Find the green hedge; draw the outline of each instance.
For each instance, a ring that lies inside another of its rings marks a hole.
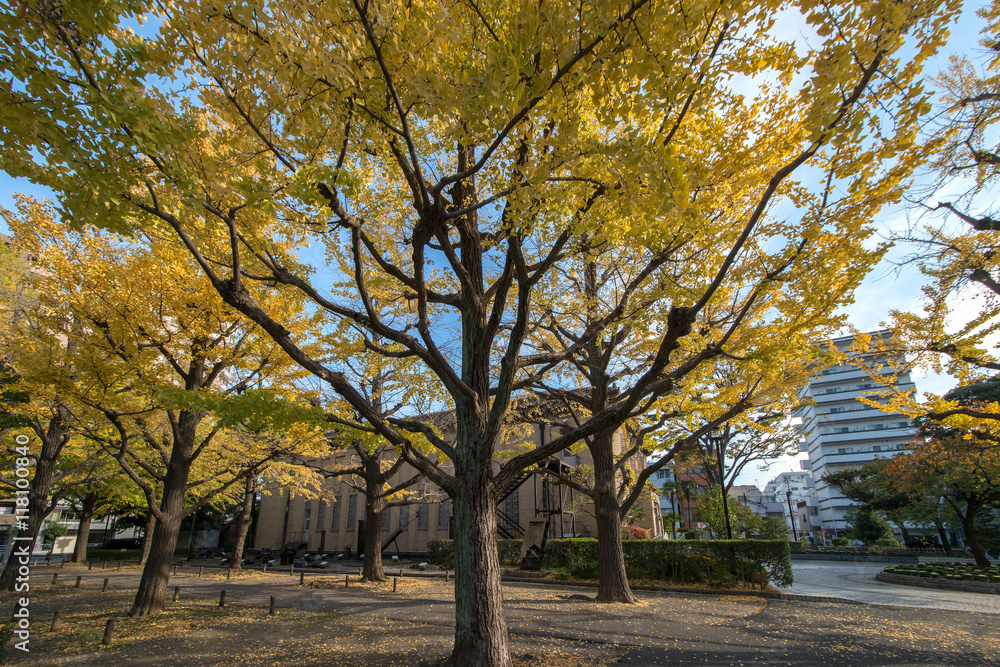
[[[428,562],[435,564],[454,564],[454,540],[436,540],[428,542]],[[517,567],[519,563],[521,540],[498,539],[498,552],[501,566]]]
[[[726,586],[751,584],[763,587],[768,583],[784,586],[792,585],[792,575],[789,543],[785,541],[739,540],[623,540],[626,569],[631,580],[695,583]],[[559,569],[578,579],[598,579],[598,540],[591,538],[547,540],[544,568]],[[429,561],[435,563],[454,562],[453,541],[436,541],[429,544]],[[498,547],[501,564],[505,566],[518,566],[520,540],[498,540]]]
[[[106,549],[90,547],[87,550],[87,556],[88,560],[100,561],[101,560],[118,560],[122,558],[131,559],[141,557],[141,549],[127,549],[123,551],[120,549]]]

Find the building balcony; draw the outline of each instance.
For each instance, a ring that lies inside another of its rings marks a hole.
[[[916,430],[909,426],[901,427],[854,429],[844,432],[820,433],[818,438],[810,441],[810,443],[820,442],[825,446],[833,446],[841,444],[849,444],[873,441],[888,441],[887,444],[894,444],[898,441],[910,441],[916,434]]]
[[[817,406],[827,405],[838,402],[852,402],[861,397],[865,397],[878,398],[876,393],[880,388],[873,385],[872,387],[863,389],[853,389],[845,388],[841,390],[834,391],[818,392],[812,395]],[[895,385],[895,389],[905,391],[914,389],[914,385],[910,383]]]

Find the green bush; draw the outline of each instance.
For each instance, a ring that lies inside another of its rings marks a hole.
[[[848,546],[849,542],[848,538],[842,537],[836,537],[831,540],[831,544],[834,546]]]
[[[433,540],[428,543],[428,562],[437,565],[454,562],[454,544],[453,540]]]
[[[770,516],[764,518],[763,525],[760,534],[762,540],[782,540],[789,541],[791,538],[791,531],[783,516]]]
[[[501,566],[512,567],[516,567],[520,565],[520,553],[522,541],[518,539],[500,539],[498,542],[498,553]]]
[[[631,579],[654,581],[668,581],[728,586],[739,584],[763,586],[770,582],[785,587],[792,583],[790,549],[788,541],[740,540],[624,540],[623,545],[626,569]],[[593,538],[553,539],[547,542],[543,567],[565,572],[575,579],[595,579],[599,577],[597,540]],[[455,562],[453,541],[435,541],[428,544],[428,561],[434,563]],[[501,564],[516,567],[520,549],[520,540],[498,540],[498,548]]]
[[[118,560],[122,558],[129,559],[137,558],[141,556],[141,549],[127,549],[123,551],[118,549],[87,548],[87,559],[96,561],[107,560],[111,561]]]
[[[454,540],[435,540],[428,543],[428,562],[439,565],[447,563],[455,563]],[[501,566],[514,567],[519,566],[521,540],[499,539],[498,544],[498,555]]]

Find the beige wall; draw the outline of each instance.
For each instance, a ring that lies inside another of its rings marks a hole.
[[[342,550],[349,545],[355,551],[358,541],[358,521],[364,519],[364,496],[344,481],[330,480],[323,486],[318,497],[297,493],[295,489],[266,489],[260,506],[256,543],[257,547],[280,548],[286,541],[307,540],[310,549]],[[498,509],[516,518],[522,528],[526,527],[529,519],[544,517],[544,509],[562,509],[562,513],[553,513],[549,530],[549,538],[578,536],[597,537],[592,503],[580,501],[582,494],[539,474],[533,474],[499,505]],[[451,501],[438,502],[442,494],[433,484],[423,480],[409,489],[432,499],[426,503],[426,528],[422,528],[418,519],[421,503],[387,508],[389,528],[383,519],[382,541],[399,527],[402,511],[406,528],[386,550],[387,555],[396,552],[425,552],[429,541],[449,538],[448,521],[439,522],[439,512],[451,513]],[[645,502],[644,519],[638,523],[658,535],[661,529],[660,512],[655,500]],[[552,458],[571,466],[590,464],[589,453],[584,449],[574,456],[565,450]],[[518,434],[521,442],[537,445],[540,441],[539,427],[535,426]],[[413,477],[415,470],[405,463],[394,476],[393,483]],[[356,498],[354,526],[349,526],[348,517],[351,496]],[[552,439],[551,427],[545,426],[545,441]],[[622,452],[622,440],[616,441],[616,453]],[[309,522],[305,522],[307,501],[309,505]],[[284,532],[286,505],[288,520]],[[325,510],[320,510],[320,502],[325,502]],[[334,522],[335,509],[340,520]],[[334,506],[334,498],[341,501]],[[338,465],[331,460],[330,467]]]

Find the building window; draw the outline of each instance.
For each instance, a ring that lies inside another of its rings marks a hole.
[[[303,540],[307,540],[310,526],[311,510],[312,500],[305,501],[304,510],[304,515],[302,531],[303,536],[302,537]]]
[[[391,507],[385,507],[382,512],[381,519],[381,531],[387,531],[390,529],[391,513]]]
[[[341,500],[341,496],[335,496],[331,505],[331,513],[332,517],[331,526],[331,531],[336,532],[340,530],[340,520]]]
[[[444,501],[438,505],[438,520],[437,525],[438,529],[447,529],[449,524],[450,505],[450,501]]]
[[[428,530],[429,518],[429,507],[427,503],[420,503],[417,508],[417,530]]]
[[[357,501],[358,494],[352,494],[349,498],[346,531],[354,531],[356,527]]]
[[[838,450],[838,454],[848,454],[853,453],[853,448],[839,448]]]
[[[519,496],[520,488],[516,488],[504,501],[503,515],[500,521],[510,530],[516,530],[516,527],[519,526]],[[543,485],[543,491],[547,487]]]
[[[399,507],[399,513],[398,528],[405,530],[408,529],[409,519],[409,506],[404,505]]]
[[[316,521],[316,530],[319,531],[325,530],[326,508],[326,501],[320,500],[318,504],[317,514]]]

